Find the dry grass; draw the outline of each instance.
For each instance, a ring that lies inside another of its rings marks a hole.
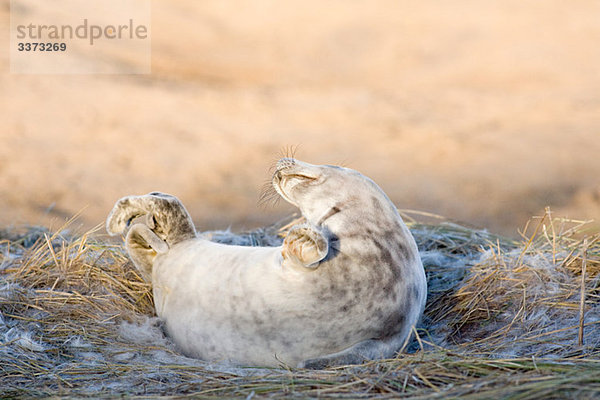
[[[421,251],[429,281],[429,299],[422,327],[418,328],[418,337],[400,358],[319,371],[243,368],[210,364],[181,357],[161,334],[159,322],[154,318],[150,287],[143,282],[119,245],[113,245],[95,231],[75,237],[38,228],[0,231],[0,391],[3,396],[141,396],[250,397],[395,398],[591,398],[600,394],[600,308],[599,304],[600,258],[600,233],[586,232],[586,224],[553,218],[549,210],[543,217],[534,219],[519,242],[443,221],[421,224],[406,215]],[[288,226],[284,223],[246,234],[208,233],[212,240],[250,245],[275,244]]]

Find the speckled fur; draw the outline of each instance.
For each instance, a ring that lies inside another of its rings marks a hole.
[[[392,203],[374,182],[354,170],[331,166],[316,166],[285,157],[278,162],[272,185],[282,197],[300,209],[307,223],[292,228],[281,247],[245,247],[220,244],[197,238],[188,214],[174,197],[157,193],[121,199],[109,217],[107,226],[110,233],[122,232],[134,215],[149,214],[145,221],[135,224],[128,235],[127,248],[137,266],[141,262],[144,269],[150,263],[157,315],[165,321],[167,332],[186,355],[209,360],[226,360],[245,365],[275,366],[281,363],[314,368],[392,357],[406,341],[423,310],[426,296],[426,280],[415,242]],[[129,240],[132,230],[135,237]]]
[[[147,195],[139,196],[129,196],[119,199],[107,218],[106,227],[108,234],[115,235],[122,233],[129,228],[126,238],[126,247],[133,262],[147,281],[151,281],[154,260],[158,254],[165,254],[172,245],[197,236],[192,219],[186,209],[176,197],[158,192],[153,192]]]

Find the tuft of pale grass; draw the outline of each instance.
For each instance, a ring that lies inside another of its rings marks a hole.
[[[4,396],[173,396],[262,398],[492,398],[591,398],[600,394],[600,233],[587,231],[586,223],[555,218],[548,209],[543,217],[534,218],[522,233],[522,240],[511,240],[431,216],[406,211],[402,213],[417,241],[428,277],[429,293],[425,315],[412,343],[395,359],[317,371],[288,368],[245,368],[194,360],[181,356],[162,332],[160,322],[154,317],[151,290],[128,260],[121,244],[113,244],[95,230],[79,236],[34,227],[23,230],[0,230],[0,392]],[[243,245],[278,245],[287,230],[301,219],[293,216],[278,224],[246,233],[207,232],[202,235],[212,241]],[[418,222],[426,216],[434,222]]]

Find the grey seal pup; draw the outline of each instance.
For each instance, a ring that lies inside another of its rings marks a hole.
[[[299,208],[307,223],[292,226],[280,247],[248,247],[220,244],[199,238],[188,212],[176,197],[156,192],[141,196],[129,196],[118,200],[107,219],[107,231],[112,235],[127,232],[125,243],[131,259],[147,280],[151,281],[157,315],[164,321],[167,334],[186,356],[212,361],[227,361],[242,365],[277,366],[283,364],[311,368],[360,363],[369,360],[393,357],[409,338],[423,311],[427,290],[426,278],[415,241],[392,202],[372,180],[351,169],[326,165],[313,165],[290,158],[282,158],[277,164],[272,180],[273,187],[282,198]]]

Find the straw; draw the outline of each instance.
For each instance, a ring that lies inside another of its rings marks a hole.
[[[548,209],[544,216],[532,220],[523,231],[523,240],[511,240],[434,216],[404,210],[403,214],[420,248],[429,283],[428,302],[422,324],[417,327],[414,338],[397,358],[315,371],[286,367],[269,369],[241,367],[193,360],[182,356],[164,334],[159,320],[154,316],[151,287],[143,281],[119,243],[112,243],[95,229],[80,236],[67,233],[68,225],[54,232],[39,227],[0,230],[0,393],[6,397],[67,396],[71,397],[168,396],[259,398],[466,398],[591,398],[600,394],[600,233],[589,230],[584,222],[555,218]],[[216,241],[246,245],[277,245],[290,227],[302,221],[296,215],[277,224],[246,233],[206,232],[204,236]],[[434,222],[419,222],[421,216]]]

